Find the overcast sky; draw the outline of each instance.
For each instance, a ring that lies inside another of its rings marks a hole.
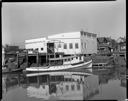
[[[19,45],[23,47],[24,45],[24,41],[27,39],[44,37],[52,34],[56,34],[66,32],[73,32],[82,30],[98,34],[98,36],[105,36],[110,37],[116,39],[121,36],[125,36],[126,32],[126,1],[124,0],[116,0],[118,1],[100,2],[73,2],[69,3],[64,2],[64,3],[49,2],[45,2],[37,3],[39,2],[29,3],[2,3],[2,43],[5,44]]]

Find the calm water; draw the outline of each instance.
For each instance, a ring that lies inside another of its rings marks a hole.
[[[24,74],[26,73],[9,74],[3,75],[2,79],[3,81],[3,88],[2,92],[3,97],[2,101],[34,101],[53,100],[88,100],[86,99],[92,100],[105,99],[109,100],[110,99],[114,99],[119,101],[123,101],[126,97],[126,87],[125,72],[125,68],[123,67],[119,67],[115,69],[98,71],[94,70],[90,72],[86,70],[82,70],[78,72],[74,71],[53,72],[38,73]]]

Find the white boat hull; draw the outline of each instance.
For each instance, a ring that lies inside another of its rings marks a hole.
[[[26,71],[37,72],[39,72],[40,70],[40,72],[53,71],[68,70],[73,69],[91,69],[92,67],[92,60],[90,60],[90,61],[79,64],[75,65],[68,64],[66,65],[55,66],[45,67],[32,67],[26,68]]]

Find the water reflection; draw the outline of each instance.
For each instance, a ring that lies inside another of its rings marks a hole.
[[[66,100],[71,99],[87,99],[94,96],[99,93],[98,87],[99,83],[98,76],[92,75],[92,74],[77,72],[55,72],[51,73],[51,72],[49,73],[45,73],[25,74],[27,75],[19,74],[13,74],[5,75],[3,78],[3,82],[5,86],[2,87],[6,90],[4,90],[4,93],[6,93],[11,90],[18,87],[21,87],[27,90],[27,93],[28,97],[42,98],[43,99],[47,100],[52,98],[57,99],[62,99]]]
[[[91,99],[101,99],[105,97],[109,99],[110,96],[111,98],[112,93],[107,93],[107,94],[104,92],[110,92],[114,91],[111,89],[116,89],[113,87],[116,87],[117,91],[112,97],[114,99],[125,99],[126,95],[125,97],[126,91],[125,93],[126,85],[126,77],[125,68],[119,67],[121,68],[117,68],[99,71],[93,70],[92,73],[78,72],[74,71],[70,72],[66,71],[60,72],[49,72],[39,73],[25,74],[21,73],[15,74],[11,74],[3,75],[2,80],[3,80],[2,85],[3,99],[7,99],[4,101],[17,101],[17,99],[22,101],[24,98],[24,101],[32,101],[33,98],[35,98],[34,101],[40,101],[40,99],[49,100],[81,100],[86,99],[84,100]],[[119,98],[116,98],[117,94],[118,96],[117,92],[120,94]],[[15,96],[15,98],[9,97],[11,96]],[[14,90],[17,90],[15,93]]]
[[[98,88],[98,76],[91,75],[87,75],[83,73],[79,73],[73,72],[75,73],[69,72],[59,72],[57,75],[57,71],[56,73],[38,75],[40,74],[34,75],[28,74],[27,77],[27,81],[29,85],[27,89],[27,95],[31,97],[42,98],[46,100],[50,99],[54,97],[54,99],[62,99],[66,100],[81,99],[88,99],[90,97],[95,95],[99,93]]]

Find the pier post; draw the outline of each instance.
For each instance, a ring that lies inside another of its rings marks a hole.
[[[26,62],[28,68],[28,51],[26,49]]]
[[[38,75],[37,78],[37,86],[40,86],[40,79]]]
[[[17,52],[17,68],[19,68],[19,52]]]
[[[37,52],[36,60],[37,64],[38,67],[39,65],[39,53]]]

